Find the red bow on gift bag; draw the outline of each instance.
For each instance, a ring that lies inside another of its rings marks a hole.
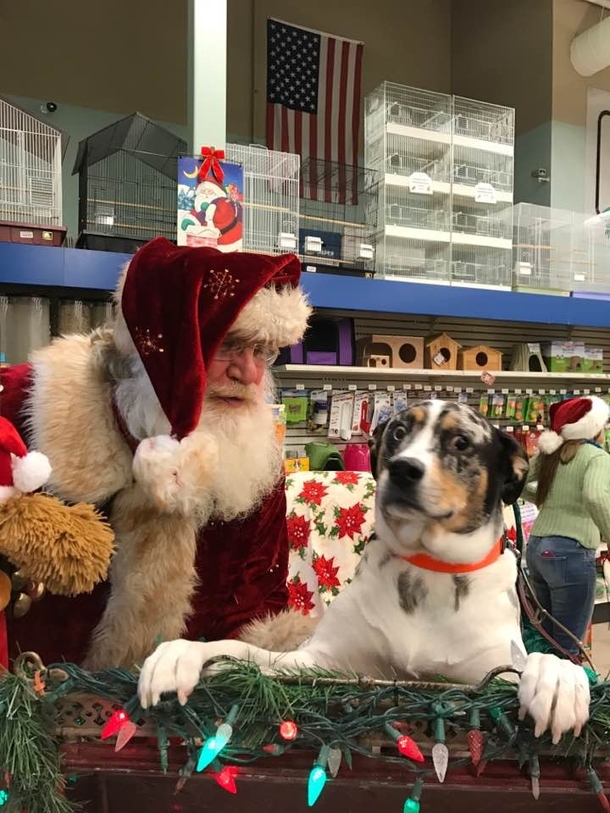
[[[219,161],[225,158],[225,154],[224,150],[217,150],[212,147],[201,147],[201,155],[203,161],[199,171],[199,180],[204,181],[211,175],[218,184],[222,184],[224,177],[224,171]]]

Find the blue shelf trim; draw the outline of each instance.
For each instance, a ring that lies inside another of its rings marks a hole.
[[[480,289],[432,285],[305,272],[301,280],[313,305],[320,308],[360,311],[469,318],[610,328],[610,301],[552,296]],[[0,243],[0,284],[89,289],[106,292],[114,289],[119,272],[131,256],[125,254]]]

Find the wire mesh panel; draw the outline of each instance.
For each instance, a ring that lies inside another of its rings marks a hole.
[[[0,99],[0,220],[28,224],[59,226],[62,221],[62,194],[61,173],[62,139],[61,132],[4,100]]]
[[[79,228],[81,235],[90,233],[109,238],[124,238],[137,242],[143,242],[160,235],[176,240],[177,158],[186,153],[186,142],[137,113],[122,119],[80,142],[74,172],[79,174]],[[124,250],[120,241],[115,244],[116,250]]]
[[[376,172],[359,166],[354,166],[308,158],[302,166],[301,178],[300,233],[299,237],[300,253],[304,258],[322,265],[333,265],[371,271],[374,266],[374,237],[370,225],[376,221],[377,197]]]
[[[451,182],[451,96],[439,94],[386,82],[367,96],[365,122],[365,164],[379,173],[379,201],[376,231],[377,255],[376,270],[379,275],[434,282],[448,281],[450,276]]]
[[[243,165],[244,172],[244,250],[249,251],[275,254],[298,249],[300,159],[298,155],[269,150],[262,146],[228,144],[226,150],[227,161]]]
[[[512,214],[514,179],[514,109],[456,96],[453,100],[452,169],[452,282],[487,287],[511,287],[512,270]]]

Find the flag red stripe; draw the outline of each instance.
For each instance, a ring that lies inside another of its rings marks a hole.
[[[287,107],[281,106],[281,151],[285,152],[289,152],[289,111]],[[290,111],[291,117],[294,114]]]
[[[361,81],[363,54],[363,45],[359,43],[356,47],[356,57],[354,75],[353,106],[351,126],[352,136],[352,162],[354,166],[358,163],[359,153],[359,139],[361,123],[360,119],[361,113]],[[352,198],[355,204],[357,204],[358,198],[357,173],[354,173],[352,191]]]
[[[350,50],[350,43],[344,41],[342,45],[341,56],[339,95],[338,141],[339,181],[338,198],[338,202],[344,204],[346,201],[345,191],[346,183],[346,173],[345,169],[346,159],[346,140],[348,132],[346,125],[348,86],[348,73]]]
[[[333,155],[332,147],[333,105],[333,93],[335,61],[336,39],[329,39],[327,46],[328,53],[326,75],[325,79],[326,87],[325,132],[324,157],[327,163],[337,159]],[[325,183],[325,198],[326,202],[331,202],[331,191]]]

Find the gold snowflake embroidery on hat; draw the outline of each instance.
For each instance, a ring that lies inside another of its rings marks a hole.
[[[163,353],[165,348],[162,346],[161,341],[163,338],[163,334],[159,333],[155,336],[151,335],[150,329],[146,329],[136,328],[134,338],[136,346],[140,354],[144,356],[147,356],[153,353]]]
[[[235,294],[235,288],[240,282],[239,278],[234,277],[228,269],[221,270],[223,271],[210,270],[209,278],[202,288],[210,290],[214,299],[233,297]]]

